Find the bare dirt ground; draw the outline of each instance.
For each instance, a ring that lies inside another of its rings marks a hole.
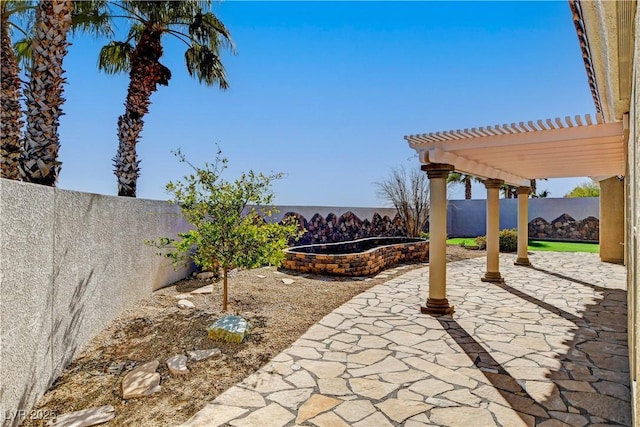
[[[176,295],[189,292],[210,283],[197,280],[183,280],[160,290],[118,318],[90,342],[80,355],[70,364],[34,408],[59,415],[96,406],[113,405],[117,416],[107,425],[114,426],[164,426],[180,424],[190,418],[208,402],[261,367],[273,357],[288,347],[312,325],[334,309],[367,289],[425,264],[411,264],[385,278],[356,279],[292,274],[272,267],[232,272],[229,282],[229,313],[243,316],[251,325],[250,333],[241,344],[214,342],[207,337],[206,328],[221,316],[221,282],[214,284],[214,294],[194,295],[190,298],[196,309],[178,309]],[[121,387],[123,376],[133,368],[153,360],[160,360],[161,392],[143,398],[123,400]],[[169,357],[192,350],[220,348],[223,355],[198,362],[188,362],[189,374],[177,376],[170,373],[164,361]],[[473,251],[455,246],[448,246],[448,259],[452,261],[485,255],[483,251]],[[23,426],[45,425],[37,421],[26,421]],[[284,277],[296,280],[291,286],[283,284]]]

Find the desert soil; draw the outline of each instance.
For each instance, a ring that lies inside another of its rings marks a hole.
[[[207,337],[206,328],[221,316],[221,282],[214,283],[214,294],[194,295],[189,298],[195,305],[194,309],[179,309],[175,295],[189,292],[211,283],[188,278],[158,291],[123,314],[92,340],[63,372],[34,408],[59,415],[96,406],[113,405],[117,416],[107,424],[113,426],[170,426],[184,422],[217,396],[263,366],[273,357],[288,347],[311,326],[333,310],[364,290],[425,264],[409,264],[400,269],[380,273],[388,277],[359,278],[355,279],[294,274],[271,267],[231,272],[229,283],[229,313],[241,315],[250,322],[250,333],[241,344],[214,342]],[[161,392],[142,398],[123,400],[121,386],[123,378],[132,368],[153,360],[160,360]],[[223,355],[198,362],[188,362],[189,374],[177,376],[170,373],[164,361],[169,357],[192,350],[220,348]],[[481,256],[485,253],[454,246],[448,246],[448,259],[452,261]],[[26,421],[23,426],[45,425],[37,421]],[[282,282],[287,277],[296,282],[288,286]]]

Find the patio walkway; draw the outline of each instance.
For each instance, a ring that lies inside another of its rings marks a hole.
[[[331,426],[504,426],[537,425],[542,426],[631,425],[624,266],[601,263],[597,254],[535,252],[530,257],[533,268],[513,266],[514,255],[500,255],[501,268],[506,284],[481,283],[485,262],[483,257],[448,264],[448,298],[457,311],[452,316],[432,317],[418,313],[428,293],[428,266],[412,271],[370,289],[332,312],[262,369],[218,397],[183,426],[282,426],[286,425]]]

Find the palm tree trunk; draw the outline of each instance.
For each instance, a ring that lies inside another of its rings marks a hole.
[[[58,133],[62,111],[61,107],[64,102],[62,85],[67,81],[63,76],[62,62],[67,53],[67,33],[71,25],[71,13],[73,6],[70,0],[41,0],[36,9],[36,25],[32,48],[33,52],[33,67],[30,80],[25,92],[27,111],[27,128],[24,144],[24,153],[21,164],[24,180],[54,187],[57,181],[61,163],[57,160],[60,147],[60,139]]]
[[[115,168],[114,173],[118,180],[118,196],[136,197],[137,180],[139,176],[139,160],[137,160],[136,147],[144,124],[143,119],[144,115],[148,113],[152,93],[156,91],[158,84],[166,85],[170,77],[170,71],[158,62],[163,52],[161,43],[162,31],[149,24],[145,29],[132,55],[131,62],[130,81],[125,106],[125,113],[118,118],[118,136],[119,144],[117,153],[113,160]]]
[[[1,73],[0,77],[1,87],[0,109],[1,113],[0,121],[1,159],[0,177],[15,180],[20,180],[20,159],[22,152],[21,130],[23,125],[20,101],[20,88],[19,69],[16,57],[13,50],[9,34],[8,14],[2,13],[0,25],[1,37],[1,52],[0,63]]]
[[[27,124],[24,153],[21,163],[23,178],[27,181],[55,187],[61,164],[58,159],[58,153],[60,146],[58,131],[59,119],[62,114],[61,106],[64,102],[63,93],[63,85],[66,80],[63,76],[64,72],[62,65],[68,48],[67,34],[71,24],[72,0],[41,0],[36,9],[36,25],[33,44],[33,67],[29,84],[25,91]]]
[[[467,175],[466,174],[464,179],[465,189],[465,199],[469,200],[470,199],[472,198],[472,185],[471,176]]]
[[[537,193],[537,184],[536,179],[531,179],[530,182],[530,194],[535,197]]]

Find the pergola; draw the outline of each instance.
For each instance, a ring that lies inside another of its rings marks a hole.
[[[515,265],[530,266],[527,253],[528,239],[528,200],[531,179],[589,176],[598,181],[625,174],[625,131],[628,136],[628,116],[622,122],[604,123],[599,114],[595,120],[587,115],[532,121],[404,136],[409,144],[419,155],[419,159],[430,180],[430,238],[429,257],[430,261],[429,296],[421,311],[430,314],[444,314],[454,312],[446,297],[446,203],[446,181],[449,173],[455,171],[483,178],[487,193],[487,266],[483,281],[504,281],[499,269],[499,188],[503,183],[517,187],[518,199],[518,253]]]

